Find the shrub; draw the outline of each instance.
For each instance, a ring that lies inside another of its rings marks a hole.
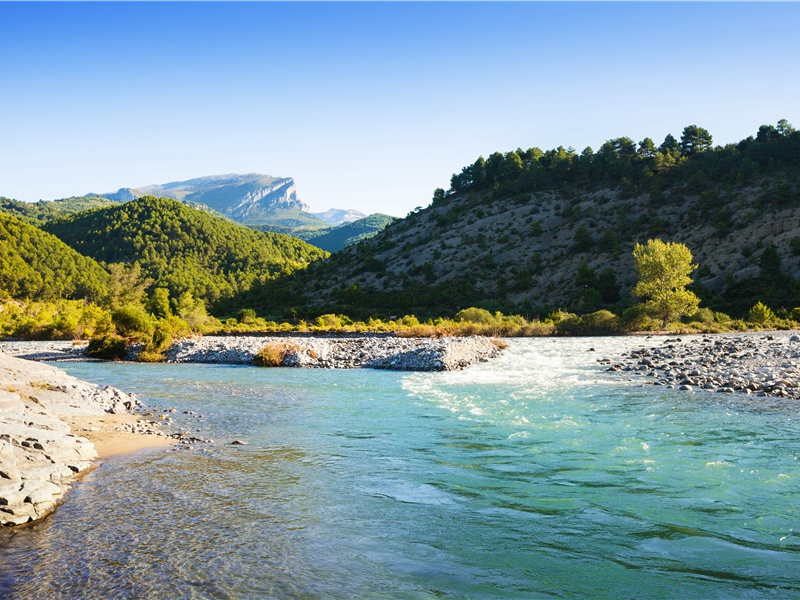
[[[341,329],[343,325],[341,318],[335,314],[325,314],[318,317],[317,318],[314,323],[314,328],[322,330]]]
[[[693,315],[687,318],[690,323],[697,323],[710,324],[715,322],[715,315],[713,311],[706,307],[698,309]]]
[[[141,305],[134,304],[128,304],[115,309],[112,313],[112,320],[118,334],[124,337],[136,339],[141,339],[145,337],[149,337],[153,328],[153,322],[150,316]]]
[[[586,335],[610,335],[619,331],[619,318],[611,312],[607,310],[600,310],[595,312],[584,315],[581,319],[581,323],[580,328],[582,333]]]
[[[109,334],[101,337],[92,339],[89,343],[87,353],[89,357],[109,360],[120,360],[124,358],[127,350],[127,344],[124,338],[115,334]]]
[[[625,310],[622,315],[621,320],[623,328],[629,331],[646,331],[654,329],[654,323],[647,310],[644,304],[638,304]]]
[[[236,318],[239,323],[252,324],[255,320],[257,318],[257,314],[255,310],[250,308],[242,308],[237,314]]]
[[[474,307],[471,307],[457,312],[454,318],[457,321],[490,325],[488,324],[494,324],[496,320],[494,316],[488,310]]]
[[[793,308],[790,314],[790,318],[794,321],[800,322],[800,307],[796,307],[794,308]]]
[[[254,358],[254,362],[257,366],[268,367],[280,367],[284,359],[291,349],[284,343],[272,342],[261,348]]]
[[[753,323],[762,325],[766,324],[775,319],[775,315],[769,307],[759,301],[750,310],[748,316],[748,320]]]

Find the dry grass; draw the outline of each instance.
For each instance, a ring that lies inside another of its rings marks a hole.
[[[268,367],[281,367],[285,358],[290,354],[295,353],[300,349],[294,344],[283,342],[271,342],[261,348],[254,358],[254,362],[257,366]],[[315,352],[308,353],[315,359]]]

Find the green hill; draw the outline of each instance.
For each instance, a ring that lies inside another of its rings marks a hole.
[[[397,219],[386,214],[375,213],[359,220],[339,225],[319,234],[310,237],[298,236],[310,243],[329,252],[337,252],[351,245],[375,235]]]
[[[94,196],[86,196],[82,197],[72,197],[50,201],[41,200],[35,203],[31,203],[0,197],[0,211],[8,213],[34,224],[39,224],[82,211],[115,205],[116,202],[102,197]]]
[[[99,300],[107,293],[109,274],[95,261],[79,254],[56,237],[37,228],[13,216],[0,212],[0,298],[47,300],[63,298]]]
[[[286,235],[259,232],[232,222],[186,206],[177,201],[166,198],[144,197],[121,204],[77,214],[47,223],[43,227],[79,252],[105,263],[128,263],[139,262],[145,275],[153,280],[153,287],[167,287],[174,298],[188,291],[209,303],[247,290],[252,286],[305,267],[311,262],[325,257],[328,253]]]
[[[507,313],[542,314],[557,307],[585,313],[605,306],[618,311],[635,302],[629,293],[634,283],[632,252],[634,244],[654,237],[687,244],[700,267],[695,274],[695,289],[712,308],[740,314],[757,300],[792,309],[800,300],[800,134],[784,121],[776,126],[761,126],[756,136],[722,147],[713,147],[710,134],[698,126],[687,126],[679,140],[669,135],[659,147],[648,138],[638,143],[626,137],[609,140],[595,153],[590,147],[580,153],[561,147],[546,152],[536,148],[491,154],[488,159],[480,158],[452,177],[450,190],[437,189],[431,206],[391,225],[371,239],[345,249],[301,273],[256,288],[234,301],[266,314],[316,315],[325,312],[342,312],[355,316],[415,313],[419,316],[446,315],[472,305]]]

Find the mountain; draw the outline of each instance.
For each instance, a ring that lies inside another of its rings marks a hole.
[[[167,197],[186,203],[197,203],[205,205],[234,220],[248,224],[258,224],[270,218],[275,211],[280,210],[287,211],[308,212],[308,207],[298,199],[295,182],[292,178],[282,178],[252,173],[243,175],[233,174],[201,177],[189,180],[150,185],[138,188],[121,188],[116,192],[99,195],[109,199],[122,202],[146,196]]]
[[[332,253],[337,252],[351,245],[375,235],[397,219],[385,214],[376,213],[352,222],[348,222],[309,237],[303,237],[308,243]]]
[[[311,213],[315,216],[330,224],[337,225],[354,222],[364,218],[368,216],[356,210],[337,209],[333,208],[327,211],[319,213]]]
[[[102,197],[94,196],[86,196],[82,197],[73,197],[49,201],[42,200],[32,203],[0,197],[0,211],[8,213],[34,224],[38,224],[78,212],[94,208],[110,206],[118,202]]]
[[[680,142],[670,135],[659,148],[648,138],[638,144],[625,137],[607,141],[597,153],[587,148],[581,155],[561,147],[545,152],[535,148],[482,157],[452,177],[450,190],[436,189],[432,205],[392,224],[371,239],[356,244],[279,282],[258,286],[237,300],[269,315],[290,309],[302,316],[338,311],[357,316],[415,313],[419,316],[448,315],[471,305],[504,312],[543,315],[557,308],[586,313],[605,306],[619,312],[635,302],[630,293],[635,280],[632,256],[634,244],[653,238],[686,243],[698,264],[694,287],[708,307],[741,315],[758,300],[789,310],[800,303],[800,134],[784,121],[778,127],[762,126],[756,136],[722,147],[711,147],[711,135],[694,125],[686,128]]]
[[[247,290],[254,284],[287,274],[327,255],[324,251],[289,236],[271,233],[263,233],[219,217],[188,207],[172,199],[147,196],[112,206],[76,214],[46,223],[42,227],[82,254],[107,263],[126,263],[139,262],[145,275],[153,280],[153,287],[167,287],[174,298],[188,291],[209,303]]]
[[[106,294],[110,275],[94,260],[81,255],[54,236],[9,214],[0,212],[0,299],[9,297],[19,299],[48,300],[61,298],[98,300]]]

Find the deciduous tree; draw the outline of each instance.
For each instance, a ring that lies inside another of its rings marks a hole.
[[[646,299],[644,306],[650,316],[660,319],[665,328],[673,319],[692,314],[697,310],[700,300],[693,292],[686,290],[685,286],[692,282],[689,274],[698,267],[692,261],[692,254],[684,244],[656,240],[648,240],[646,245],[636,244],[633,253],[635,270],[639,280],[632,291],[633,295]]]

